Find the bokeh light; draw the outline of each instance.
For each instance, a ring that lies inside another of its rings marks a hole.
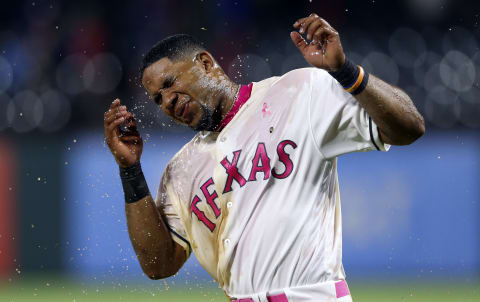
[[[82,54],[72,54],[64,59],[58,66],[56,72],[56,78],[58,87],[63,91],[69,94],[74,95],[78,94],[84,91],[85,89],[83,78],[84,76],[84,70],[89,58]]]
[[[454,26],[447,31],[446,32],[443,38],[442,44],[443,52],[447,53],[454,50],[458,50],[464,52],[468,56],[473,56],[477,50],[478,52],[478,44],[477,40],[472,32],[462,27],[458,26]]]
[[[69,99],[64,95],[60,92],[56,90],[48,90],[39,97],[43,105],[43,118],[40,123],[39,127],[42,131],[49,132],[53,132],[58,130],[65,126],[68,122],[70,118],[71,112],[71,107]]]
[[[460,113],[460,120],[462,124],[468,127],[473,128],[480,128],[480,89],[477,85],[468,90],[468,91],[463,93],[459,96],[461,108]]]
[[[94,93],[101,94],[113,91],[119,83],[122,77],[122,67],[118,57],[111,53],[100,53],[95,56],[85,64],[83,71],[83,82],[86,89]]]
[[[427,97],[425,107],[425,112],[426,116],[430,122],[439,127],[444,128],[448,128],[454,126],[460,114],[460,108],[457,95],[452,91],[448,89],[443,86],[437,86],[432,88]]]
[[[4,130],[5,129],[9,126],[8,118],[7,117],[8,109],[9,103],[10,105],[11,99],[6,94],[0,93],[0,131]]]
[[[399,70],[398,66],[394,60],[389,56],[383,53],[377,51],[373,51],[367,55],[364,59],[361,64],[367,72],[371,73],[380,78],[394,85],[397,85],[399,80]]]
[[[445,55],[440,64],[439,67],[440,76],[444,84],[448,87],[458,92],[462,92],[467,91],[471,88],[475,80],[476,71],[473,62],[464,54],[458,51],[452,50]]]
[[[10,64],[4,57],[0,56],[0,93],[3,92],[9,88],[12,83],[13,79],[13,75],[12,68]]]
[[[407,0],[406,2],[410,8],[410,11],[418,17],[427,21],[434,21],[440,19],[447,12],[448,4],[451,0]]]
[[[32,91],[28,90],[24,90],[16,94],[13,100],[14,107],[15,109],[13,119],[11,123],[12,128],[17,132],[22,133],[28,132],[32,130],[37,127],[40,123],[43,117],[43,105],[41,101],[36,94]]]
[[[398,28],[393,34],[389,40],[389,49],[390,53],[395,61],[401,66],[407,68],[412,68],[416,65],[423,64],[423,62],[417,60],[425,58],[426,48],[426,44],[424,40],[420,34],[413,30],[409,28]]]

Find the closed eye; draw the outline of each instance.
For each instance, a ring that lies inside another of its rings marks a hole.
[[[176,79],[172,76],[168,76],[164,81],[162,86],[163,86],[161,90],[168,88],[169,88],[172,86]],[[162,96],[161,91],[159,93],[153,96],[153,98],[154,102],[158,105],[161,105],[162,100]]]
[[[176,79],[172,76],[170,76],[168,77],[164,80],[163,86],[163,89],[171,87]]]

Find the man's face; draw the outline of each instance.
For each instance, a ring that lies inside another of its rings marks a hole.
[[[142,83],[152,98],[154,102],[160,106],[163,112],[179,123],[188,126],[197,130],[213,130],[216,124],[214,115],[216,104],[213,104],[215,98],[211,95],[212,91],[209,87],[209,83],[212,83],[211,75],[206,72],[202,65],[189,60],[174,62],[167,58],[163,58],[146,68],[143,74]]]

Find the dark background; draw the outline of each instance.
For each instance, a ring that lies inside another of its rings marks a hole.
[[[383,56],[378,62],[378,56],[368,57],[374,51],[393,57],[393,65],[399,61],[392,53],[392,47],[398,51],[406,51],[407,64],[415,64],[414,58],[420,58],[413,69],[398,64],[394,67],[400,75],[397,83],[412,94],[420,110],[424,112],[425,101],[434,86],[446,86],[434,71],[427,75],[434,84],[422,85],[422,81],[428,81],[424,75],[451,50],[458,50],[478,66],[479,4],[475,1],[424,0],[388,1],[200,1],[129,1],[124,3],[107,1],[9,1],[3,4],[1,13],[0,54],[9,62],[11,74],[2,80],[12,82],[2,89],[2,115],[6,114],[5,103],[21,91],[28,90],[36,95],[21,95],[20,99],[34,98],[51,89],[62,94],[58,98],[66,98],[70,104],[61,110],[70,112],[70,118],[59,118],[44,105],[44,117],[37,117],[32,126],[25,126],[11,118],[0,124],[8,132],[38,132],[36,124],[41,124],[43,129],[56,128],[50,125],[64,124],[61,129],[99,127],[99,116],[116,96],[131,105],[145,102],[149,112],[156,115],[139,88],[138,70],[142,57],[155,42],[171,34],[187,33],[204,42],[227,72],[238,81],[244,83],[270,75],[280,75],[288,70],[306,65],[290,42],[289,33],[295,20],[314,12],[325,18],[340,32],[346,53],[359,64],[367,60],[366,68],[382,76]],[[426,121],[447,128],[466,124],[478,126],[478,122],[462,121],[474,119],[461,111],[451,116],[443,111],[454,111],[454,104],[449,107],[435,104]],[[259,56],[251,60],[253,66],[257,59],[266,61],[269,72],[254,72],[253,68],[233,66],[238,55],[246,62],[245,53]],[[447,62],[455,66],[464,59],[455,52]],[[471,111],[471,102],[458,101],[460,109]],[[97,55],[106,53],[109,57],[99,56],[85,71],[85,65]],[[413,78],[414,72],[420,73],[418,81]],[[460,79],[472,76],[459,74]],[[13,131],[9,130],[8,124],[13,124]],[[407,27],[409,31],[397,31]],[[435,121],[444,118],[448,121]]]

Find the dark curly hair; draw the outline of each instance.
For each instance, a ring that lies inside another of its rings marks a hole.
[[[180,59],[183,59],[195,52],[201,51],[206,49],[196,39],[189,35],[185,34],[177,34],[165,38],[154,45],[143,58],[142,63],[140,70],[140,77],[142,77],[144,70],[162,58],[167,57],[172,61],[176,61]]]

